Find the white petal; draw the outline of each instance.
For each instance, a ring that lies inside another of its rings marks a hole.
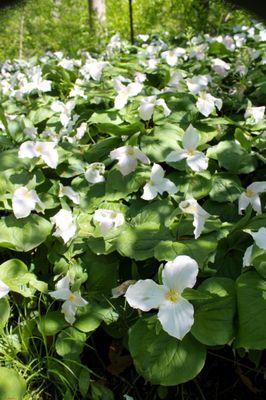
[[[238,205],[238,213],[241,214],[242,214],[242,211],[244,211],[250,203],[250,197],[248,197],[244,194],[246,193],[242,193],[239,198]]]
[[[266,250],[266,228],[264,227],[263,227],[259,229],[258,232],[251,233],[252,236],[257,246],[262,249]]]
[[[165,172],[163,168],[158,164],[154,163],[154,164],[151,171],[151,180],[156,183],[160,183],[162,180],[165,174]]]
[[[266,191],[266,182],[264,181],[260,181],[262,182],[254,182],[248,186],[246,190],[251,190],[255,193],[258,194]]]
[[[137,82],[132,82],[134,83],[131,83],[127,86],[128,94],[130,97],[133,97],[137,95],[141,92],[143,85]]]
[[[177,188],[175,184],[170,180],[166,178],[163,178],[160,184],[156,186],[159,193],[162,194],[164,192],[166,192],[170,194],[173,194],[177,192]]]
[[[136,146],[134,146],[135,154],[136,158],[140,161],[145,164],[150,164],[150,161],[148,157]]]
[[[130,306],[134,308],[139,309],[143,311],[148,311],[154,308],[158,308],[163,301],[165,296],[166,292],[165,288],[161,285],[156,284],[153,280],[149,279],[144,280],[140,280],[134,284],[129,286],[125,294],[126,299]]]
[[[199,141],[199,135],[196,129],[190,124],[188,128],[186,130],[183,136],[182,142],[183,146],[183,148],[188,150],[195,149],[197,148]]]
[[[171,151],[168,155],[165,160],[167,162],[176,162],[181,160],[187,157],[187,151],[185,150],[174,150],[176,151]]]
[[[128,101],[128,94],[120,93],[115,97],[115,101],[114,105],[116,109],[120,109],[124,108],[125,104],[126,105]]]
[[[8,294],[10,290],[8,286],[1,280],[0,281],[0,299],[4,297]]]
[[[165,117],[166,116],[170,115],[171,113],[171,111],[166,104],[165,100],[163,99],[159,99],[156,101],[156,105],[159,106],[161,106],[163,109]]]
[[[73,294],[75,295],[75,299],[73,301],[74,305],[79,307],[83,307],[87,305],[89,303],[84,299],[82,298],[78,292],[74,292]]]
[[[142,199],[146,200],[150,200],[154,199],[157,195],[158,193],[157,189],[155,185],[151,185],[148,181],[143,188],[143,193],[141,197]]]
[[[123,176],[125,176],[129,174],[134,171],[137,167],[137,159],[134,157],[129,156],[125,156],[120,158],[118,164],[117,162],[117,167]]]
[[[44,147],[41,156],[43,160],[48,166],[52,168],[56,168],[58,163],[58,154],[56,149],[54,148],[56,144],[55,142],[42,142],[45,143],[43,146]]]
[[[66,277],[61,278],[56,284],[55,286],[57,290],[64,289],[69,289],[70,281],[69,277],[68,276],[64,276]]]
[[[252,245],[248,247],[245,252],[243,258],[243,267],[246,267],[251,265],[251,254],[252,256],[253,245]]]
[[[191,288],[195,285],[198,272],[198,265],[196,261],[190,257],[185,255],[181,255],[183,256],[178,256],[172,261],[166,263],[162,272],[162,276],[163,284],[170,289],[176,289],[180,295],[185,288]]]
[[[261,207],[261,203],[259,195],[255,195],[250,198],[250,204],[251,204],[253,209],[255,210],[257,214],[261,214],[262,212]]]
[[[189,332],[194,322],[194,310],[192,305],[185,299],[181,298],[179,301],[175,302],[168,301],[163,304],[159,309],[158,318],[161,323],[163,328],[169,335],[174,337],[180,340]]]
[[[62,288],[54,291],[49,292],[50,296],[51,296],[56,299],[61,300],[68,300],[70,295],[72,294],[70,290],[66,288]]]
[[[93,184],[96,183],[105,181],[105,179],[103,175],[105,171],[105,165],[102,163],[97,163],[97,162],[89,165],[87,170],[85,173],[85,178],[88,182]]]
[[[61,184],[60,183],[60,188],[59,197],[61,197],[65,196],[69,198],[71,200],[76,204],[79,204],[80,200],[80,197],[78,193],[73,190],[70,186],[65,186],[65,187]]]
[[[65,301],[62,305],[61,309],[63,314],[64,314],[65,318],[65,319],[68,323],[72,325],[75,321],[75,316],[77,308],[73,302],[69,301]]]
[[[31,158],[39,156],[36,154],[35,147],[35,143],[31,141],[27,141],[27,142],[22,143],[19,150],[18,155],[19,158],[25,158],[23,157]]]
[[[208,167],[208,158],[202,152],[196,151],[194,155],[190,156],[188,156],[186,161],[188,166],[194,171],[198,172],[201,171],[206,170]]]
[[[214,103],[199,97],[197,101],[196,105],[201,114],[202,114],[206,117],[207,117],[211,114],[215,107],[214,108]]]
[[[153,114],[154,108],[155,105],[150,103],[142,103],[139,108],[139,114],[140,118],[144,120],[144,121],[148,120],[146,121],[150,120]]]
[[[34,190],[29,191],[26,187],[21,187],[17,189],[16,189],[13,195],[12,202],[12,206],[14,214],[16,218],[24,218],[30,215],[31,211],[35,209],[35,206],[37,202],[41,202],[39,198]]]

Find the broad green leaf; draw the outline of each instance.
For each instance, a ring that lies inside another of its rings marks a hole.
[[[10,316],[10,306],[7,298],[6,297],[0,299],[0,329],[4,328],[8,321]]]
[[[23,400],[25,392],[26,392],[26,382],[24,378],[20,375],[15,370],[10,368],[0,367],[0,398],[4,400],[12,399],[17,400]]]
[[[266,346],[265,326],[266,314],[266,281],[256,272],[248,272],[243,274],[236,280],[237,294],[238,316],[238,332],[236,338],[236,347],[242,347],[248,349],[264,350]]]
[[[251,265],[253,265],[261,276],[266,279],[266,252],[265,250],[260,248],[254,243],[252,250],[251,261]]]
[[[45,241],[47,237],[50,233],[52,228],[52,224],[50,222],[36,214],[32,214],[26,218],[21,219],[17,219],[13,216],[2,217],[0,220],[0,247],[2,247],[21,252],[26,252],[31,250],[38,246]]]
[[[76,329],[72,327],[70,327],[60,332],[56,339],[55,346],[56,352],[61,356],[67,359],[72,358],[77,358],[82,352],[85,344],[86,338],[86,333],[80,332]]]
[[[125,198],[130,194],[139,190],[140,187],[144,186],[149,177],[149,172],[139,168],[136,171],[131,173],[124,177],[119,170],[113,170],[109,172],[106,182],[106,194],[105,198],[108,200],[109,199],[112,201],[120,200],[120,199]]]
[[[100,325],[103,320],[106,324],[114,322],[118,318],[118,314],[110,307],[106,305],[104,306],[92,302],[88,302],[90,303],[86,306],[78,309],[77,314],[76,321],[74,327],[83,332],[92,332],[97,329]]]
[[[243,191],[240,180],[234,175],[226,173],[217,173],[212,177],[211,184],[211,190],[209,194],[211,199],[218,202],[233,202],[238,199],[242,192]]]
[[[156,317],[142,317],[130,328],[129,335],[129,349],[138,373],[142,375],[147,380],[153,384],[167,386],[174,386],[188,381],[194,378],[201,370],[205,364],[206,351],[205,347],[197,341],[189,334],[181,341],[169,335],[161,329],[156,329],[156,325],[159,323]]]
[[[39,318],[38,325],[38,329],[41,334],[45,336],[52,336],[59,332],[69,325],[66,321],[65,322],[64,315],[59,311],[50,311],[44,315],[40,315]]]
[[[204,197],[211,191],[212,187],[211,174],[207,171],[199,173],[195,174],[195,173],[191,174],[179,173],[174,172],[168,175],[167,177],[174,182],[177,187],[179,192],[184,193],[188,197],[193,197],[196,199],[200,199]]]
[[[202,343],[211,346],[222,345],[228,343],[235,336],[234,320],[236,309],[235,288],[235,284],[233,280],[226,278],[213,277],[205,280],[198,288],[199,291],[203,291],[212,294],[212,298],[201,301],[195,301],[195,306],[194,323],[191,332],[196,339]]]

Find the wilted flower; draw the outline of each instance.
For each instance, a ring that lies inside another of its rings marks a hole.
[[[12,200],[12,206],[15,217],[19,219],[20,218],[24,218],[30,215],[31,211],[33,211],[38,204],[41,209],[45,208],[43,203],[42,203],[35,190],[29,190],[29,189],[25,187],[21,187],[17,189],[16,189],[13,195]]]
[[[165,172],[162,167],[158,164],[154,164],[152,168],[149,182],[145,184],[141,198],[145,200],[150,200],[154,199],[157,195],[159,192],[159,194],[163,194],[163,192],[168,192],[169,194],[173,194],[177,192],[177,188],[174,183],[170,180],[166,178],[164,178]]]
[[[155,95],[153,96],[149,96],[145,98],[142,99],[141,102],[139,109],[139,114],[141,119],[146,120],[150,120],[153,114],[155,106],[159,106],[163,108],[164,115],[167,116],[171,113],[171,111],[167,106],[164,100],[165,99],[158,99]]]
[[[78,193],[73,190],[70,186],[63,186],[60,182],[59,184],[59,198],[61,198],[65,196],[69,198],[69,199],[73,201],[73,203],[78,204],[80,203],[80,197]]]
[[[35,142],[31,141],[27,141],[23,143],[22,143],[19,150],[18,157],[21,158],[28,158],[41,157],[44,162],[50,167],[52,168],[56,168],[58,163],[58,155],[57,151],[55,147],[57,143],[55,142],[47,142],[37,141]]]
[[[218,110],[221,110],[222,106],[222,100],[211,95],[212,94],[206,93],[200,93],[197,101],[196,105],[200,113],[207,117],[215,110],[215,106]]]
[[[110,158],[113,160],[118,160],[117,166],[122,175],[125,176],[136,170],[137,165],[138,161],[139,161],[145,164],[149,164],[150,162],[149,158],[136,146],[132,146],[128,145],[127,146],[123,146],[113,150],[110,153]]]
[[[262,212],[261,207],[261,203],[260,199],[259,194],[266,191],[266,181],[261,181],[263,182],[255,182],[249,185],[246,189],[246,191],[241,194],[239,198],[238,208],[239,210],[239,214],[243,214],[242,213],[250,203],[252,207],[257,214],[261,214]]]
[[[88,182],[93,184],[96,183],[105,181],[104,174],[105,170],[105,166],[103,163],[95,162],[96,163],[89,164],[85,173],[85,177]]]
[[[4,297],[8,294],[10,290],[8,286],[1,280],[0,281],[0,299]]]
[[[206,219],[211,215],[205,211],[198,203],[194,198],[190,198],[190,199],[185,200],[180,203],[179,206],[183,213],[187,213],[193,215],[193,219],[194,233],[195,239],[199,238],[204,227],[204,226]]]
[[[69,324],[73,324],[75,321],[75,315],[78,307],[82,307],[87,306],[88,302],[80,296],[78,291],[72,292],[69,287],[71,282],[67,276],[58,281],[56,285],[56,290],[49,292],[50,296],[58,300],[64,300],[61,310],[65,317],[65,319]]]
[[[154,308],[159,308],[158,318],[162,325],[163,330],[172,336],[180,340],[189,332],[194,322],[194,308],[182,295],[185,288],[191,288],[195,285],[198,272],[198,265],[196,261],[188,256],[182,255],[177,257],[173,260],[166,263],[162,272],[162,280],[163,284],[159,285],[150,279],[140,280],[128,288],[125,295],[127,301],[131,307],[145,311],[149,311]]]
[[[110,229],[119,227],[120,226],[125,223],[124,215],[120,212],[112,210],[104,209],[100,209],[96,210],[93,217],[94,221],[95,221],[99,223],[101,232],[104,237],[107,233],[108,233]]]
[[[136,282],[135,280],[127,280],[118,286],[112,289],[112,298],[117,298],[125,294],[129,286]]]
[[[75,235],[77,228],[76,224],[74,223],[71,211],[65,210],[66,209],[61,209],[60,211],[51,218],[51,222],[56,225],[56,229],[54,233],[53,232],[53,236],[57,237],[61,237],[63,239],[64,243],[66,243]]]
[[[196,150],[199,142],[199,136],[195,128],[190,124],[186,130],[183,137],[182,142],[184,150],[183,149],[172,151],[166,158],[166,162],[176,162],[185,159],[188,166],[194,171],[199,171],[206,170],[208,166],[208,158],[201,152]]]

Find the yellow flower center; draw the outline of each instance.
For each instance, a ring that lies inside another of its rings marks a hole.
[[[23,193],[23,197],[24,199],[28,199],[32,196],[31,195],[30,191],[27,191]]]
[[[115,212],[114,211],[111,215],[111,218],[114,219],[117,217],[117,213]]]
[[[36,146],[36,150],[38,153],[42,153],[44,149],[42,144],[40,144]]]
[[[248,189],[245,194],[246,194],[246,196],[250,198],[251,197],[253,197],[255,193],[250,189]]]
[[[133,148],[128,148],[126,153],[128,154],[126,155],[133,156],[135,152]]]
[[[68,298],[69,301],[74,301],[76,298],[75,294],[71,293]]]
[[[180,295],[176,289],[169,289],[165,296],[166,300],[173,302],[177,302],[177,301],[180,297]]]
[[[195,152],[194,148],[190,148],[187,150],[187,154],[190,156],[192,156],[196,153]]]

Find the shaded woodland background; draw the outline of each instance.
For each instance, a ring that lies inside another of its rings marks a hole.
[[[40,55],[49,50],[54,51],[63,50],[66,55],[75,56],[78,50],[101,51],[105,46],[111,36],[118,32],[123,39],[130,39],[130,25],[129,8],[132,4],[134,37],[137,38],[137,34],[152,33],[158,33],[163,35],[167,32],[171,38],[183,32],[189,37],[204,31],[214,34],[219,34],[226,22],[227,26],[238,24],[247,24],[251,17],[243,10],[235,9],[225,1],[207,0],[96,0],[28,0],[21,2],[19,6],[0,9],[0,60]]]

